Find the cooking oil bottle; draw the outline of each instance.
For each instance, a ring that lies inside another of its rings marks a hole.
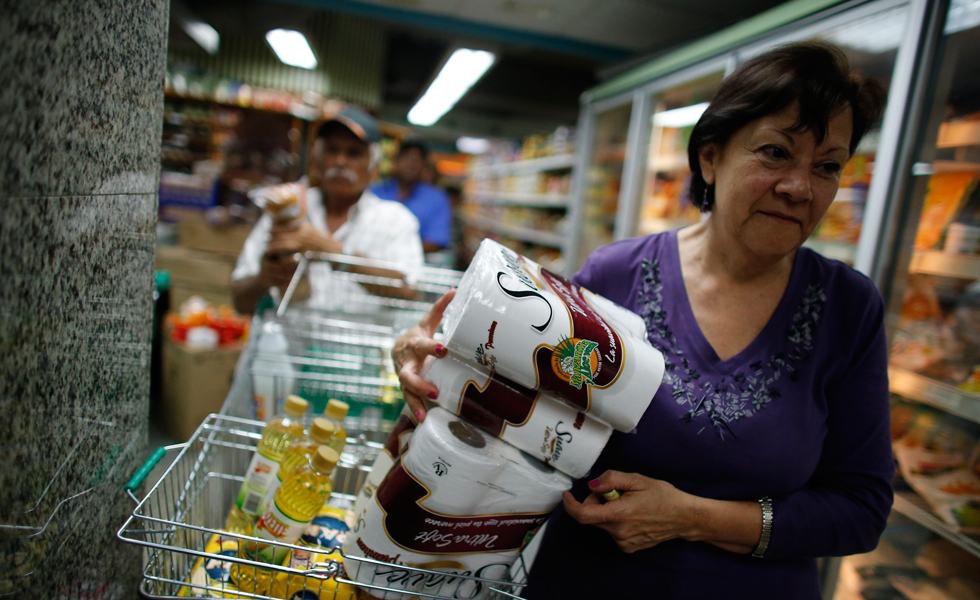
[[[349,405],[339,400],[330,399],[325,410],[324,416],[335,425],[336,431],[334,436],[328,445],[339,455],[342,453],[346,443],[346,430],[343,424],[344,419],[346,418],[349,410]]]
[[[269,594],[273,578],[273,574],[271,570],[246,564],[232,563],[229,570],[229,580],[239,591],[253,594],[257,596],[265,596]],[[254,561],[262,560],[257,555],[258,549],[263,545],[242,539],[239,543],[238,557]]]
[[[275,477],[284,452],[292,442],[304,435],[301,419],[308,405],[305,400],[297,396],[288,396],[285,402],[284,414],[275,417],[263,430],[261,440],[246,472],[245,479],[226,523],[226,530],[235,533],[246,533],[245,521],[250,525],[253,518],[260,514],[260,505],[270,484]]]
[[[310,522],[318,513],[328,499],[332,490],[330,476],[339,458],[338,453],[326,446],[320,446],[306,462],[293,469],[284,479],[274,498],[255,527],[254,536],[263,539],[291,544],[298,540]],[[289,553],[286,548],[269,545],[258,549],[257,553],[259,560],[280,565]]]
[[[315,418],[309,428],[307,435],[293,442],[284,453],[276,475],[271,481],[263,499],[260,510],[263,515],[268,505],[272,502],[286,475],[298,466],[306,463],[321,445],[327,445],[335,435],[336,428],[333,422],[321,417]]]

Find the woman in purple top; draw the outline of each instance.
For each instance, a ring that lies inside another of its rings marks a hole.
[[[634,433],[614,433],[592,471],[596,479],[579,481],[551,517],[523,596],[530,599],[571,598],[699,598],[820,599],[816,557],[866,552],[875,547],[892,503],[888,393],[883,301],[871,282],[851,268],[801,247],[835,199],[842,168],[882,109],[881,87],[850,74],[846,59],[838,49],[824,44],[797,44],[778,48],[747,62],[728,78],[692,132],[689,150],[692,195],[710,217],[685,229],[618,242],[595,251],[573,280],[644,317],[650,341],[665,354],[667,369],[664,381]],[[416,375],[423,356],[445,354],[432,338],[444,301],[433,313],[399,340],[395,355],[407,401],[422,416],[420,396],[439,392]],[[599,494],[616,488],[622,497],[603,504]]]

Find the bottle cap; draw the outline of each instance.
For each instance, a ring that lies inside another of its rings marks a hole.
[[[319,473],[328,473],[333,470],[339,459],[338,453],[334,450],[322,444],[311,457],[311,464]]]
[[[284,411],[287,415],[295,417],[301,417],[305,412],[308,405],[307,401],[300,397],[295,395],[291,395],[286,398],[284,407]]]
[[[318,444],[326,444],[332,438],[336,431],[335,423],[323,418],[315,418],[309,428],[308,434],[311,439]]]
[[[335,421],[341,421],[346,418],[349,410],[349,405],[346,403],[332,398],[328,403],[325,412],[326,417]]]

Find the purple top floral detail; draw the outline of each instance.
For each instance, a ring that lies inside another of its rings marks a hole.
[[[560,506],[551,519],[524,595],[528,599],[626,596],[687,599],[729,597],[816,599],[820,597],[815,557],[865,552],[875,547],[892,504],[891,479],[894,467],[891,455],[883,300],[871,281],[842,263],[827,259],[805,248],[797,252],[789,284],[771,319],[756,339],[735,356],[722,361],[699,329],[688,300],[680,269],[676,231],[618,242],[595,251],[575,278],[575,282],[643,316],[651,343],[663,352],[667,363],[666,377],[634,433],[615,433],[593,469],[591,478],[611,469],[667,480],[681,490],[704,497],[729,500],[755,500],[764,496],[773,497],[774,519],[771,540],[763,560],[727,552],[707,544],[675,540],[632,554],[623,554],[602,529],[578,524]],[[588,565],[588,572],[577,578],[569,575],[574,564]],[[572,491],[580,500],[589,493],[583,480]]]

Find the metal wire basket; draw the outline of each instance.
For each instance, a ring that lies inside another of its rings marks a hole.
[[[458,284],[463,274],[458,271],[432,267],[407,267],[403,264],[345,255],[308,252],[301,257],[293,277],[282,298],[277,313],[280,318],[292,310],[310,310],[323,314],[344,314],[348,320],[357,320],[356,315],[366,322],[374,324],[387,324],[399,330],[409,327],[420,319],[438,298]],[[294,303],[304,277],[311,270],[321,270],[330,278],[330,285],[310,308],[304,309]]]
[[[333,555],[323,556],[303,568],[267,564],[243,558],[242,548],[249,543],[267,543],[294,552],[309,552],[311,548],[273,542],[221,531],[265,424],[261,422],[220,415],[210,415],[187,443],[159,449],[124,488],[137,505],[117,534],[121,540],[144,547],[144,573],[140,593],[149,598],[218,597],[257,598],[312,598],[346,600],[357,598],[429,598],[449,600],[517,598],[527,572],[521,559],[514,565],[511,581],[495,581],[458,573],[449,573],[390,564],[366,558]],[[380,444],[351,438],[334,472],[332,501],[351,501],[365,479]],[[254,576],[251,588],[239,589],[220,577],[193,579],[195,569],[210,568],[222,574],[224,569],[244,571],[257,568],[268,573],[268,581],[279,584],[270,591]],[[142,499],[135,493],[149,475],[153,485]],[[406,581],[421,585],[425,592],[405,592]],[[219,548],[214,547],[215,536],[220,536]]]

